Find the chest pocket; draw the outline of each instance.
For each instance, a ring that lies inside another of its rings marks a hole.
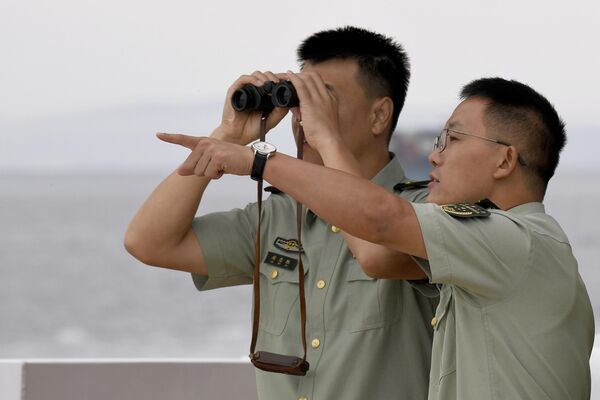
[[[451,286],[444,286],[440,293],[440,302],[435,314],[435,318],[432,322],[434,333],[434,338],[432,352],[432,363],[430,379],[430,391],[438,392],[442,384],[449,387],[453,385],[455,380],[452,376],[456,371],[456,330],[453,291]]]
[[[348,331],[355,332],[379,328],[384,325],[384,319],[382,315],[378,290],[378,280],[370,277],[365,274],[359,264],[355,259],[350,259],[347,265],[348,271],[346,279],[348,287],[348,306],[347,311]]]
[[[300,320],[299,299],[299,286],[298,265],[292,270],[279,267],[262,262],[260,268],[260,329],[275,335],[281,335],[285,329],[291,314],[297,316],[296,320]],[[308,271],[308,264],[303,256],[303,262],[305,278]],[[298,329],[299,324],[293,324]]]

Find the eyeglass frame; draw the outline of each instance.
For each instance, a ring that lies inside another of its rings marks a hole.
[[[443,152],[447,146],[447,139],[449,132],[453,132],[467,136],[478,138],[484,140],[509,147],[513,145],[506,142],[500,140],[488,138],[482,136],[464,132],[449,128],[443,128],[438,136],[434,140],[433,147],[433,151]],[[528,166],[521,154],[518,154],[517,160],[521,166]],[[444,144],[443,148],[439,149],[441,138],[444,133],[446,134],[446,139],[444,140]]]

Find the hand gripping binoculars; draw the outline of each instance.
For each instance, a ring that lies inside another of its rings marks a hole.
[[[268,111],[276,107],[289,108],[299,106],[299,101],[296,90],[290,81],[281,81],[277,83],[268,80],[263,86],[259,87],[251,84],[247,84],[234,92],[231,98],[232,107],[237,111]]]

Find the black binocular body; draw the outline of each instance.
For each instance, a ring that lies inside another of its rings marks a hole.
[[[289,108],[299,106],[299,100],[295,89],[293,85],[290,81],[281,81],[277,83],[269,81],[260,87],[250,84],[245,85],[241,88],[235,91],[232,96],[231,101],[233,108],[237,111],[268,111],[276,107]]]

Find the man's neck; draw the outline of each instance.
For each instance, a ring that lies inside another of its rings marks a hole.
[[[518,184],[512,184],[509,188],[505,185],[498,186],[494,192],[494,193],[488,198],[502,210],[508,210],[519,205],[534,202],[542,202],[544,197],[536,193],[522,181]]]
[[[361,168],[361,174],[364,178],[371,179],[377,175],[391,160],[390,154],[387,148],[382,148],[375,151],[372,150],[364,152],[363,154],[354,154]]]

